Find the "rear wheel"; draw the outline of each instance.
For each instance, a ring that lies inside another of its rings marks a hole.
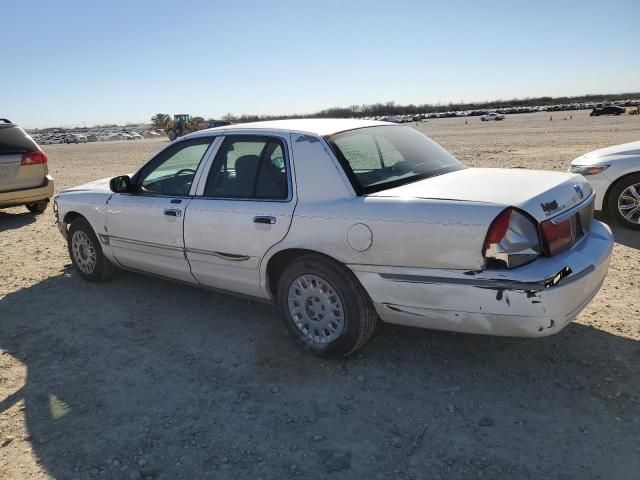
[[[45,211],[48,205],[48,201],[42,201],[26,205],[26,207],[29,211],[29,212],[37,214],[41,213]]]
[[[378,320],[377,313],[366,292],[351,271],[335,262],[318,256],[311,255],[296,259],[284,271],[279,281],[277,295],[278,305],[284,322],[288,330],[304,349],[320,356],[345,356],[361,348],[373,334]]]
[[[170,129],[167,133],[168,137],[170,141],[174,141],[177,137],[176,131],[172,129]]]
[[[71,223],[68,234],[68,249],[74,268],[83,279],[93,282],[99,282],[104,281],[111,277],[115,271],[115,267],[105,258],[102,252],[101,246],[93,230],[88,222],[83,218],[78,218]]]
[[[608,196],[607,213],[618,223],[623,226],[636,230],[640,230],[640,173],[627,176],[614,185]]]

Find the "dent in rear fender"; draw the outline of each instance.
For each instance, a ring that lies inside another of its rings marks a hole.
[[[394,323],[475,333],[537,336],[550,334],[560,329],[579,314],[597,293],[605,278],[610,260],[613,243],[610,230],[599,222],[594,222],[592,230],[584,240],[568,251],[553,257],[538,260],[530,265],[511,270],[460,271],[352,265],[352,269],[370,295],[383,320]]]
[[[478,284],[418,282],[396,280],[383,277],[375,273],[367,272],[355,272],[357,277],[365,287],[374,303],[394,305],[398,308],[421,309],[430,309],[463,313],[481,313],[501,315],[532,316],[543,316],[547,314],[546,305],[538,299],[541,292],[532,288],[508,289],[503,286],[489,284],[482,286]]]

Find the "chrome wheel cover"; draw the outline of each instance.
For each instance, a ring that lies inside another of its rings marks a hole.
[[[316,344],[327,344],[339,337],[344,328],[344,309],[341,301],[333,286],[324,279],[315,275],[306,274],[296,278],[290,286],[288,294],[288,307],[291,318],[298,331],[307,339]]]
[[[627,187],[620,195],[618,198],[618,209],[623,218],[632,223],[640,224],[640,184],[632,184]]]
[[[81,271],[86,274],[92,274],[96,265],[96,251],[90,239],[86,233],[80,230],[76,230],[73,234],[71,241],[72,252],[76,264]]]

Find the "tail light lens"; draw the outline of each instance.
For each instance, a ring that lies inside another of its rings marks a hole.
[[[536,223],[525,214],[514,208],[507,208],[496,217],[488,230],[484,245],[483,254],[485,258],[487,268],[514,268],[531,262],[540,256],[542,250]]]
[[[573,215],[568,218],[559,222],[551,220],[546,220],[540,224],[540,229],[542,236],[544,251],[546,255],[552,256],[565,250],[573,244],[576,238],[576,216]]]
[[[46,164],[48,160],[47,154],[43,151],[35,151],[37,152],[23,153],[22,156],[21,165],[24,166],[40,164]]]

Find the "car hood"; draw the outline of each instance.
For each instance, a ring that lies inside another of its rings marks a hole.
[[[638,157],[640,160],[640,141],[636,141],[619,145],[617,145],[589,152],[573,160],[571,165],[592,165],[602,163],[607,163],[618,160],[626,160],[632,157]]]
[[[93,181],[85,184],[69,188],[63,191],[62,193],[73,192],[78,192],[82,191],[84,192],[88,191],[93,192],[110,192],[110,181],[112,177],[108,177],[102,179]]]
[[[539,221],[552,217],[569,209],[591,196],[592,189],[586,180],[580,175],[561,172],[541,171],[522,169],[468,168],[411,183],[406,185],[378,192],[370,195],[377,197],[392,197],[436,199],[489,203],[507,207],[512,206],[522,209]]]

